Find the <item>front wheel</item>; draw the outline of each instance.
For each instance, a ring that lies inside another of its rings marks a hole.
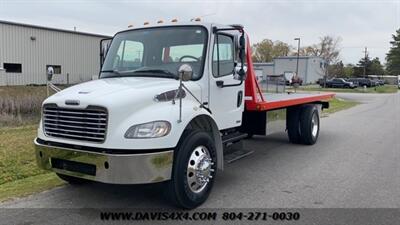
[[[206,201],[211,191],[216,174],[216,148],[213,140],[207,132],[195,130],[186,130],[174,154],[174,163],[171,180],[167,182],[167,186],[166,197],[173,203],[179,207],[188,209],[192,209],[197,207]]]

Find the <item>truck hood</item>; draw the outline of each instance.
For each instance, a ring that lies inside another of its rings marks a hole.
[[[89,105],[95,104],[93,105],[110,106],[118,103],[122,104],[131,103],[137,103],[146,99],[148,101],[153,99],[155,95],[168,91],[174,90],[179,87],[179,81],[173,79],[161,78],[128,77],[124,78],[119,77],[117,78],[108,78],[91,81],[76,85],[57,93],[45,100],[44,104],[49,103],[55,103],[61,107],[70,107],[65,105],[65,101],[70,100],[75,101],[79,101],[79,106],[74,106],[74,108],[85,108]],[[186,82],[186,86],[193,90],[195,93],[199,94],[200,88],[198,85],[193,82]],[[197,96],[201,98],[201,94]]]

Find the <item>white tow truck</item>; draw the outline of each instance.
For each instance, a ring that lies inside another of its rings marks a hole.
[[[251,58],[251,50],[248,37],[241,25],[222,25],[195,21],[188,23],[164,23],[121,31],[113,37],[110,45],[101,45],[103,61],[99,79],[70,87],[55,94],[45,100],[42,107],[42,117],[35,142],[38,167],[53,171],[62,179],[72,184],[81,183],[89,180],[106,183],[123,184],[164,183],[166,196],[176,205],[183,208],[195,208],[204,202],[210,193],[218,170],[222,170],[228,154],[236,154],[229,151],[229,146],[253,135],[266,135],[276,130],[287,130],[290,142],[311,145],[317,141],[320,127],[319,115],[321,109],[329,107],[328,100],[334,96],[330,93],[318,94],[292,93],[263,93],[257,84]],[[228,158],[231,160],[248,153],[244,152]]]

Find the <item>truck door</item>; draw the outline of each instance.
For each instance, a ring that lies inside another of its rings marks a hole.
[[[244,82],[241,83],[240,80],[234,78],[235,63],[236,59],[235,43],[233,35],[223,33],[219,33],[215,35],[212,52],[211,75],[210,74],[209,85],[210,90],[209,97],[209,107],[214,117],[219,128],[223,129],[241,126],[242,118],[242,114],[244,107]],[[232,86],[223,87],[226,85],[234,85]]]

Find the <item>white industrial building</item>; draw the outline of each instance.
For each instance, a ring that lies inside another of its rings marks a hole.
[[[0,86],[11,85],[45,84],[47,67],[51,65],[54,69],[54,83],[71,84],[90,80],[94,76],[98,75],[100,67],[100,61],[99,57],[100,51],[100,40],[109,36],[46,27],[5,21],[0,21],[0,69]]]
[[[284,56],[278,57],[273,59],[273,62],[263,63],[254,63],[254,67],[260,76],[262,75],[265,80],[265,76],[272,75],[282,75],[286,73],[295,73],[297,64],[297,56]],[[299,58],[298,75],[303,79],[303,83],[306,84],[311,83],[315,83],[318,79],[323,78],[326,64],[324,60],[320,57],[314,56],[300,56]]]

